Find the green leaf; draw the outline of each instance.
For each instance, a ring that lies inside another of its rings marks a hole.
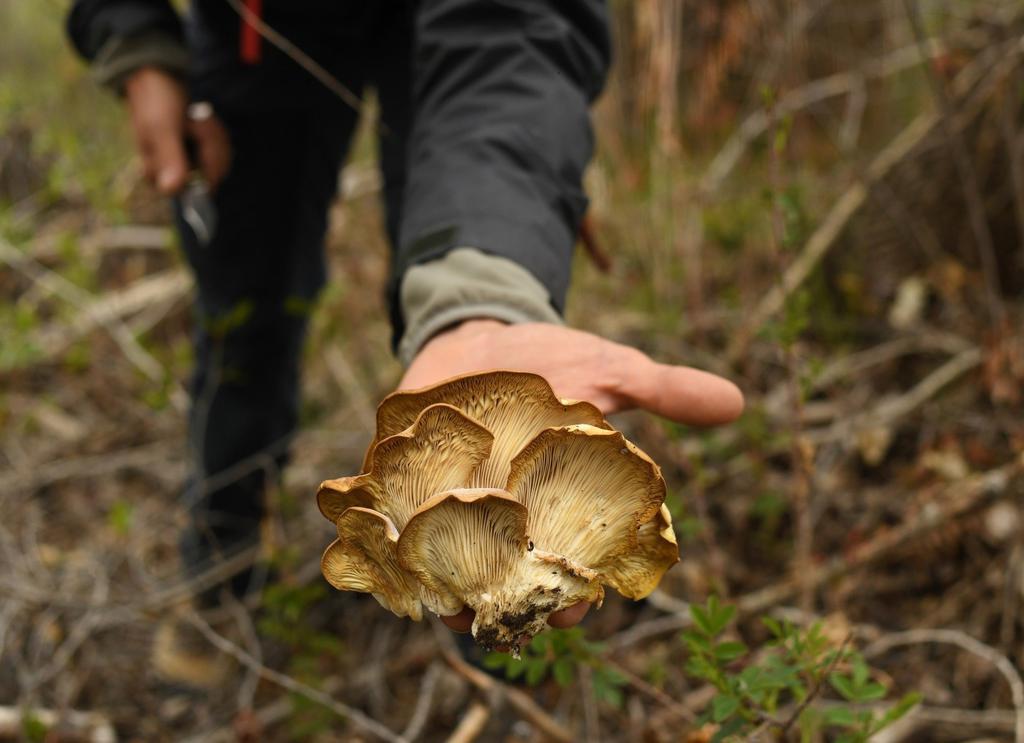
[[[547,663],[541,659],[536,659],[525,662],[526,668],[526,674],[525,679],[528,685],[534,686],[541,682],[547,673]]]
[[[735,614],[737,608],[733,605],[727,605],[716,609],[713,613],[712,620],[712,634],[716,636],[722,632],[730,622]]]
[[[505,668],[508,666],[510,660],[514,660],[507,653],[489,652],[483,659],[483,664],[485,668],[493,670]]]
[[[704,635],[713,636],[712,627],[712,620],[707,611],[699,605],[694,603],[690,607],[691,615],[696,625]]]
[[[731,736],[741,731],[744,725],[743,718],[735,717],[724,723],[718,730],[712,738],[710,743],[721,743]]]
[[[732,716],[740,707],[740,700],[734,696],[728,695],[718,695],[712,701],[712,719],[716,722],[721,722]]]
[[[857,657],[852,664],[853,678],[855,686],[862,687],[869,677],[869,668],[862,658]]]
[[[839,673],[831,673],[829,676],[829,682],[836,691],[848,701],[857,701],[857,690],[854,684],[853,680]]]
[[[881,717],[866,726],[869,734],[872,735],[884,729],[902,717],[921,701],[922,697],[919,693],[913,692],[905,695]]]
[[[887,695],[887,690],[881,683],[875,682],[870,682],[858,689],[858,701],[865,702],[883,699]]]
[[[23,717],[21,722],[22,734],[26,740],[32,743],[42,743],[47,739],[49,730],[45,724],[36,716],[28,712]]]
[[[621,677],[610,669],[602,668],[595,668],[592,677],[592,683],[595,696],[615,708],[621,707],[623,699],[622,694],[619,688],[622,682]]]
[[[124,500],[117,500],[112,504],[108,513],[108,522],[117,534],[124,536],[128,534],[131,529],[133,521],[133,508],[132,504]]]
[[[552,667],[552,673],[555,680],[560,686],[565,687],[570,686],[575,677],[575,665],[572,659],[568,657],[562,657],[555,661]]]
[[[690,648],[692,652],[711,652],[711,643],[707,636],[701,634],[693,631],[687,631],[682,634],[684,640]]]
[[[852,726],[857,724],[857,717],[851,709],[844,707],[834,707],[825,711],[824,716],[824,721],[826,725],[839,726]]]
[[[747,646],[741,642],[730,642],[728,641],[717,644],[714,649],[714,655],[720,661],[726,663],[730,662],[745,655],[748,651]]]

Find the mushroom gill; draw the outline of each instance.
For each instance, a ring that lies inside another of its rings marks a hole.
[[[652,519],[642,524],[638,530],[637,550],[618,556],[602,569],[603,580],[623,596],[635,600],[642,599],[654,591],[666,571],[679,561],[679,549],[668,507],[663,504]]]
[[[558,555],[580,565],[599,570],[619,557],[636,551],[639,527],[656,514],[665,497],[665,487],[658,467],[619,433],[584,425],[546,429],[526,446],[512,462],[506,489],[526,506],[529,514],[527,530],[537,549]]]

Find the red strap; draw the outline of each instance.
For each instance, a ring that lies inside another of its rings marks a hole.
[[[240,29],[240,56],[242,61],[248,64],[256,64],[260,62],[262,54],[262,39],[256,27],[246,20],[246,16],[243,16]],[[258,19],[262,19],[262,0],[244,0],[244,5],[249,12]]]

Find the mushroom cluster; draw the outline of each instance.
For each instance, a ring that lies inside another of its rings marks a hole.
[[[458,614],[466,605],[475,611],[472,634],[483,648],[514,647],[544,629],[548,615],[582,601],[601,603],[606,584],[632,600],[647,596],[678,557],[678,548],[665,499],[665,483],[656,464],[605,421],[600,411],[590,403],[558,399],[542,377],[531,373],[497,371],[458,377],[419,391],[393,393],[382,402],[377,412],[377,431],[364,460],[363,474],[324,481],[316,497],[322,514],[337,526],[338,536],[321,558],[323,575],[337,589],[371,593],[383,606],[398,615],[420,620],[424,607],[442,616]]]

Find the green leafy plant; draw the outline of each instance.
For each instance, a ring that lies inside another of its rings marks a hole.
[[[880,701],[889,693],[885,686],[873,679],[869,668],[860,654],[848,646],[848,639],[838,646],[823,633],[822,622],[803,628],[768,617],[761,618],[772,637],[759,651],[753,652],[743,643],[727,636],[726,630],[735,618],[736,608],[710,597],[705,605],[691,605],[692,628],[682,634],[689,653],[686,670],[689,675],[710,683],[718,692],[699,720],[703,723],[713,722],[718,726],[712,742],[732,740],[760,729],[784,733],[798,725],[803,740],[809,740],[826,731],[841,743],[857,743],[864,741],[905,714],[919,701],[918,694],[908,694],[882,713],[846,706],[818,709],[815,705],[829,687],[853,706]]]
[[[122,499],[118,499],[112,503],[107,515],[108,522],[112,529],[120,536],[126,536],[131,530],[134,520],[134,507],[129,501]]]
[[[604,648],[602,644],[586,640],[580,627],[568,629],[547,631],[536,636],[522,650],[519,660],[506,653],[491,652],[484,658],[484,665],[491,669],[503,669],[509,680],[523,679],[529,686],[536,686],[549,677],[565,688],[578,680],[581,667],[588,667],[591,672],[591,682],[595,697],[618,709],[622,702],[622,686],[626,684],[626,678],[601,658]]]
[[[42,743],[48,738],[49,732],[47,725],[31,712],[26,710],[21,720],[22,734],[23,738],[31,743]]]

